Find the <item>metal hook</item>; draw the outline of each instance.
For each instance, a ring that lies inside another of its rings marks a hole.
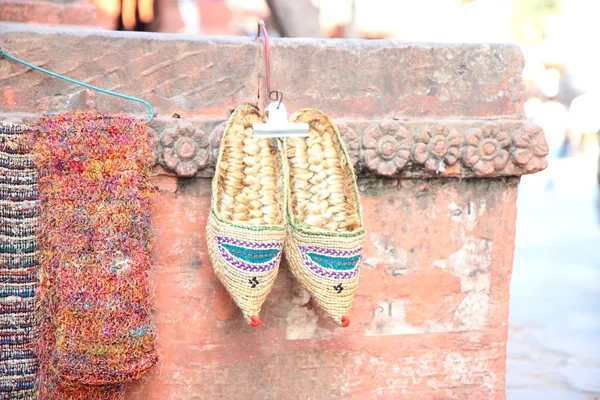
[[[264,20],[258,20],[257,23],[257,30],[256,39],[259,39],[261,35],[261,31],[264,30],[266,30],[266,28]]]
[[[269,92],[269,99],[273,102],[278,101],[277,108],[278,109],[279,109],[281,104],[282,104],[283,98],[284,96],[282,91],[278,90],[271,90],[273,91]],[[273,93],[275,96],[275,98],[273,98]]]
[[[308,137],[309,131],[309,124],[304,122],[300,123],[296,122],[290,124],[287,114],[286,106],[282,103],[284,97],[283,92],[275,89],[271,90],[270,59],[269,37],[263,20],[259,20],[256,40],[260,39],[261,31],[264,36],[266,77],[267,85],[267,94],[271,102],[266,108],[268,115],[268,123],[253,123],[254,134],[258,137]],[[259,98],[260,96],[260,84],[259,86]]]
[[[268,33],[265,24],[264,20],[258,20],[257,25],[258,25],[257,29],[257,33],[256,40],[260,39],[261,33],[264,37],[265,65],[266,74],[267,92],[270,98],[273,91],[271,88],[270,51],[270,42]]]

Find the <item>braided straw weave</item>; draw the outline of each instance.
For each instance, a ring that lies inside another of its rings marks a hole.
[[[338,129],[326,115],[317,110],[301,110],[291,117],[291,122],[307,122],[310,128],[308,138],[290,138],[285,140],[285,152],[289,166],[289,177],[288,212],[290,236],[286,242],[284,252],[293,274],[319,305],[337,324],[346,327],[349,323],[349,314],[358,284],[360,259],[365,235],[355,174]]]
[[[154,157],[154,139],[147,130],[144,122],[129,116],[112,116],[91,111],[44,116],[40,118],[37,131],[32,139],[36,163],[39,169],[40,196],[42,203],[40,245],[42,249],[39,302],[40,334],[37,349],[40,361],[39,399],[116,399],[124,396],[123,383],[137,379],[157,362],[156,330],[152,316],[153,305],[151,208],[154,189],[150,182],[151,167]]]
[[[37,181],[38,176],[32,162],[33,157],[23,139],[30,129],[25,126],[0,123],[0,399],[36,399],[35,380],[38,367],[34,351],[35,332],[34,325],[35,306],[34,297],[37,287],[39,226],[38,221],[39,206]]]
[[[277,140],[253,137],[252,124],[264,120],[259,111],[251,106],[244,105],[236,109],[231,116],[221,139],[220,151],[212,186],[212,205],[207,227],[207,244],[216,275],[228,291],[250,325],[255,326],[260,325],[259,313],[265,299],[272,287],[278,270],[286,229],[284,177],[284,167],[279,153]]]

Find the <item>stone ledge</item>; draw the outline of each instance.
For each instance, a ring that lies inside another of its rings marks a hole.
[[[360,175],[367,175],[402,178],[451,177],[481,177],[519,176],[542,171],[547,165],[548,146],[541,128],[531,123],[520,120],[426,120],[398,121],[394,120],[356,121],[337,121],[338,128],[344,139],[351,158]],[[158,163],[166,169],[182,177],[207,176],[201,172],[206,169],[210,176],[216,162],[220,139],[227,121],[179,120],[159,120],[151,125],[158,132],[159,142]]]
[[[284,91],[287,109],[318,108],[342,119],[477,119],[522,118],[524,87],[522,82],[523,56],[518,46],[506,44],[433,44],[378,40],[274,39],[272,49],[272,68],[273,86]],[[258,84],[264,92],[264,62],[261,56],[262,44],[250,38],[238,37],[221,38],[183,35],[117,32],[93,30],[44,28],[13,24],[0,24],[1,45],[7,52],[37,65],[101,87],[141,97],[153,104],[159,115],[168,116],[177,113],[184,117],[204,117],[227,118],[229,111],[242,103],[257,103]],[[54,79],[10,61],[0,59],[0,78],[6,91],[15,96],[0,96],[0,110],[9,113],[71,110],[85,107],[87,100],[79,87]],[[144,112],[139,105],[99,94],[96,100],[99,108],[109,111]]]

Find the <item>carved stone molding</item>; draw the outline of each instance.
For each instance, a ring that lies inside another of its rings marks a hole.
[[[547,167],[548,146],[541,128],[527,121],[519,120],[453,120],[411,121],[373,121],[362,131],[355,129],[362,140],[361,156],[358,164],[366,166],[366,170],[376,175],[408,178],[441,177],[484,177],[517,176],[539,172]],[[344,121],[348,126],[361,125],[361,123]]]
[[[338,129],[344,140],[351,160],[354,165],[358,163],[360,155],[360,138],[354,128],[346,123],[341,122],[337,124]]]
[[[481,177],[518,176],[542,171],[547,165],[548,146],[541,128],[529,122],[521,120],[409,120],[349,121],[335,121],[347,147],[351,159],[360,175],[403,178],[452,177]],[[194,120],[194,124],[183,121],[179,122],[176,127],[165,129],[161,135],[161,164],[180,176],[193,176],[206,167],[214,167],[217,159],[221,135],[226,125],[225,121]],[[200,175],[209,177],[209,172]],[[212,132],[208,136],[203,132]]]
[[[511,148],[511,140],[509,134],[502,130],[495,124],[487,124],[480,128],[469,128],[465,133],[464,144],[461,149],[461,161],[466,167],[471,168],[478,176],[488,176],[504,169],[509,160]]]
[[[194,176],[208,165],[210,154],[208,135],[202,130],[196,127],[189,121],[182,120],[174,127],[164,129],[160,136],[160,154],[159,161],[164,167],[182,177],[190,177]]]
[[[211,152],[211,165],[214,166],[216,165],[218,159],[219,149],[221,141],[222,135],[224,131],[227,124],[227,120],[217,124],[211,133],[209,138],[210,142]]]
[[[383,122],[373,124],[363,131],[363,160],[368,170],[377,174],[385,176],[393,176],[405,166],[409,159],[412,139],[406,128],[396,121],[381,121]]]
[[[549,148],[542,129],[538,126],[530,124],[519,130],[513,131],[511,136],[513,147],[511,153],[514,164],[524,169],[529,173],[533,173],[545,169],[547,166],[546,156],[549,152]]]
[[[431,172],[442,173],[446,171],[447,167],[454,165],[457,161],[462,140],[461,134],[455,128],[450,125],[442,123],[435,123],[422,129],[414,136],[411,152],[413,160],[424,166],[427,171]]]

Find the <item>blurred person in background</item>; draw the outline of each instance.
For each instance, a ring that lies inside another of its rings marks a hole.
[[[549,148],[549,157],[554,158],[560,158],[569,155],[567,132],[569,117],[569,112],[566,106],[558,101],[556,98],[552,97],[538,105],[533,115],[532,120],[544,130]]]
[[[200,32],[201,20],[200,11],[196,2],[196,0],[179,0],[179,11],[180,17],[183,23],[182,33],[191,33],[191,34]]]
[[[98,7],[100,23],[103,25],[116,30],[139,31],[157,31],[158,17],[158,0],[89,0]]]
[[[588,93],[576,97],[571,103],[569,115],[569,133],[574,143],[577,147],[578,152],[583,153],[594,152],[597,150],[591,146],[595,146],[596,135],[600,129],[600,95]]]
[[[569,141],[566,135],[568,123],[569,112],[566,106],[559,102],[555,98],[551,98],[546,101],[538,105],[532,117],[532,121],[543,129],[547,140],[549,149],[548,162],[546,187],[551,190],[554,186],[554,178],[559,171],[557,167],[559,159],[569,155]]]
[[[121,0],[121,12],[119,20],[118,30],[149,31],[156,31],[156,27],[158,2],[155,0]]]
[[[600,184],[600,94],[588,93],[576,97],[571,103],[569,115],[569,135],[577,150],[583,157],[597,159],[597,162],[594,163],[597,169],[597,178],[599,186]]]
[[[567,106],[558,101],[556,97],[559,93],[560,72],[554,68],[544,69],[541,74],[540,81],[540,90],[547,99],[543,101],[539,99],[531,99],[526,106],[527,112],[532,121],[544,130],[549,149],[548,162],[548,167],[545,173],[548,177],[546,181],[546,187],[551,190],[554,186],[554,178],[559,171],[557,167],[559,159],[569,155],[569,140],[567,135],[567,131],[569,118],[569,111]]]

